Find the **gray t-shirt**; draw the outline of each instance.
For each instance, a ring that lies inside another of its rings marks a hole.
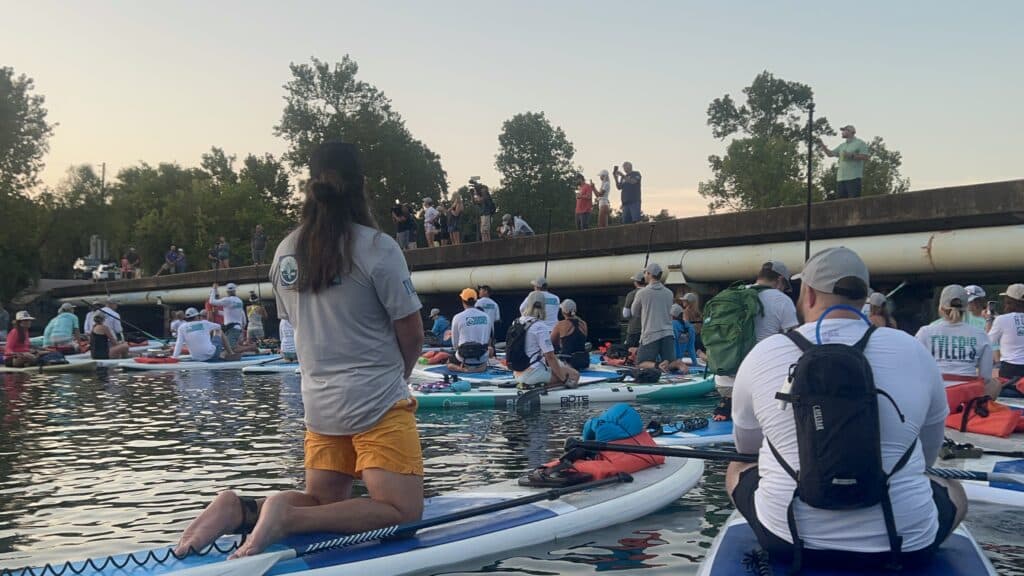
[[[631,307],[631,313],[633,317],[639,317],[641,322],[641,345],[647,344],[668,336],[674,336],[670,312],[673,301],[673,293],[660,282],[651,282],[648,286],[637,291]]]
[[[641,318],[631,312],[631,314],[627,324],[627,335],[640,334],[641,330]],[[627,309],[631,309],[637,292],[641,289],[635,288],[626,295],[624,306]]]
[[[421,304],[413,286],[404,255],[394,239],[372,228],[356,225],[353,231],[350,272],[319,293],[297,291],[298,264],[294,255],[297,230],[288,235],[277,248],[270,275],[277,301],[279,318],[288,320],[294,328],[296,352],[301,360],[301,385],[307,429],[325,435],[351,435],[368,430],[397,402],[410,396],[404,377],[404,362],[392,322],[420,311]]]

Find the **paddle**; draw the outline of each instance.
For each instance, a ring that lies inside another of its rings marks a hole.
[[[135,325],[106,311],[105,309],[101,308],[98,310],[107,316],[118,320],[123,324],[127,325],[131,328],[146,335],[150,339],[159,341],[162,343],[166,343],[166,339],[159,338]],[[91,308],[92,304],[86,300],[80,300],[87,306]]]
[[[547,500],[556,500],[564,495],[618,483],[629,483],[634,479],[628,474],[620,473],[614,476],[581,484],[553,489],[506,501],[472,508],[436,517],[359,533],[331,538],[312,543],[300,549],[291,548],[282,551],[265,553],[196,567],[176,572],[180,576],[261,576],[281,561],[336,548],[346,547],[386,538],[390,539],[411,537],[420,530]]]
[[[566,441],[565,446],[566,451],[578,448],[585,450],[618,452],[672,457],[695,458],[713,460],[726,460],[740,462],[754,463],[758,461],[758,455],[719,450],[704,450],[685,448],[679,448],[617,444],[593,441],[585,441],[575,438],[571,438]],[[951,479],[970,480],[1024,484],[1024,474],[990,473],[943,468],[934,468],[930,467],[925,469],[928,475]]]
[[[282,359],[282,355],[276,355],[264,361],[262,361],[255,365],[256,366],[262,366]]]

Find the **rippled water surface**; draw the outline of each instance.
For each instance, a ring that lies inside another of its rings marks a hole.
[[[167,544],[176,540],[179,532],[218,490],[232,487],[251,494],[291,488],[302,482],[302,411],[298,377],[274,375],[244,378],[236,372],[126,373],[111,371],[92,376],[3,374],[0,392],[0,568],[81,558]],[[704,482],[669,508],[636,521],[542,546],[512,551],[505,555],[453,566],[445,574],[496,572],[512,574],[589,574],[611,570],[641,570],[648,574],[693,574],[719,528],[730,513],[723,489],[724,464],[709,463]],[[606,408],[598,404],[588,408],[547,411],[525,416],[496,411],[420,412],[418,418],[426,462],[429,495],[518,477],[523,471],[558,455],[564,438],[578,433],[584,420]],[[968,522],[1002,574],[1024,575],[1024,520],[1017,514],[988,507],[974,507]],[[712,404],[706,401],[688,405],[641,405],[645,417],[706,414]]]

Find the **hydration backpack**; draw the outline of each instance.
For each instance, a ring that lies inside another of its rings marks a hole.
[[[508,368],[514,371],[520,372],[526,370],[534,363],[534,359],[527,355],[525,349],[526,339],[529,329],[536,321],[536,319],[532,319],[525,323],[519,320],[513,321],[506,335],[506,359]]]
[[[814,345],[796,331],[785,333],[803,352],[797,363],[791,367],[787,382],[775,398],[793,407],[799,455],[799,470],[795,470],[780,454],[769,439],[768,444],[771,452],[796,485],[788,510],[787,518],[794,549],[794,570],[799,570],[803,543],[798,534],[793,504],[798,498],[813,508],[832,510],[852,510],[881,505],[892,556],[889,567],[898,568],[902,539],[897,533],[888,488],[889,478],[905,466],[916,446],[916,439],[889,473],[884,472],[882,460],[878,396],[884,396],[894,407],[902,422],[906,420],[891,396],[875,387],[872,370],[864,355],[864,350],[876,327],[871,326],[854,346],[836,343]]]
[[[756,343],[755,318],[764,315],[763,305],[758,296],[759,292],[769,287],[756,285],[748,286],[741,282],[732,285],[707,302],[701,336],[707,354],[709,371],[715,375],[734,376],[743,360]]]

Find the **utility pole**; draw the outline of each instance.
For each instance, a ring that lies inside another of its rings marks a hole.
[[[813,121],[815,104],[811,101],[808,106],[808,113],[807,144],[808,148],[807,165],[807,187],[806,210],[805,235],[805,264],[810,258],[811,217],[812,203],[813,177]]]

